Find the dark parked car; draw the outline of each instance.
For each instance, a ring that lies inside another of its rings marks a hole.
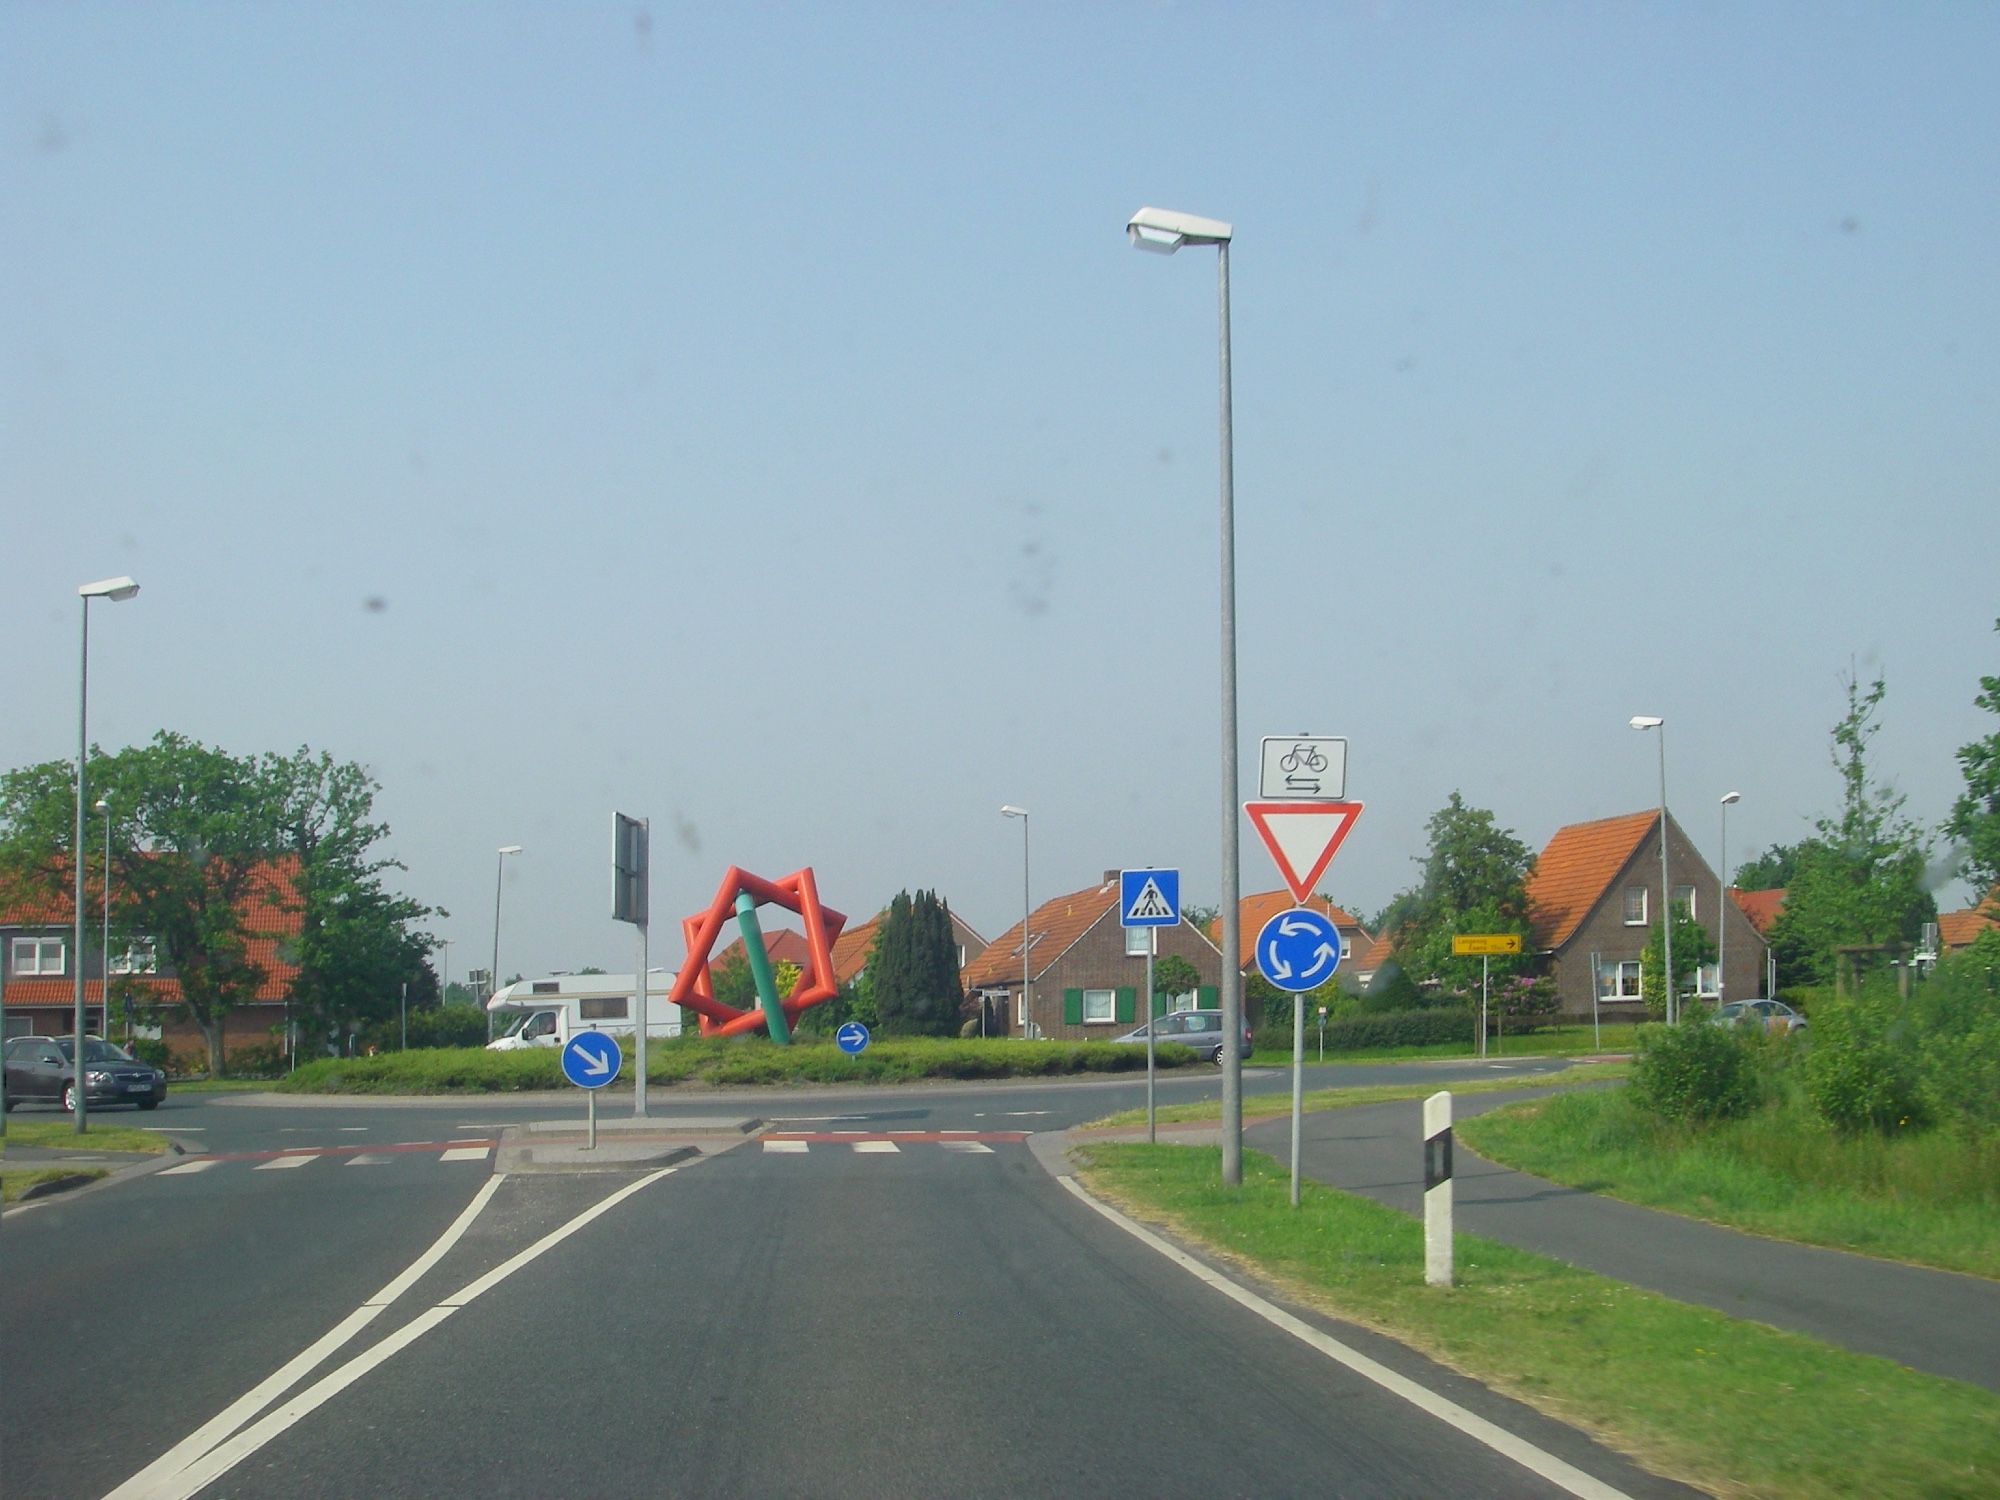
[[[75,1055],[74,1039],[69,1037],[22,1036],[8,1040],[4,1052],[5,1109],[10,1110],[29,1100],[55,1103],[67,1111],[74,1111]],[[157,1107],[166,1097],[167,1080],[164,1072],[134,1058],[122,1048],[96,1037],[84,1038],[84,1088],[88,1107],[127,1103],[148,1111]]]
[[[1170,1013],[1156,1018],[1153,1024],[1155,1042],[1169,1042],[1186,1046],[1205,1056],[1209,1061],[1220,1064],[1224,1053],[1223,1017],[1220,1009],[1196,1009]],[[1144,1045],[1146,1039],[1146,1027],[1142,1026],[1113,1040],[1119,1043]],[[1252,1031],[1246,1021],[1242,1032],[1240,1054],[1246,1060],[1253,1051]]]
[[[1808,1019],[1782,1002],[1769,999],[1755,999],[1724,1004],[1714,1018],[1718,1025],[1757,1027],[1773,1033],[1789,1033],[1807,1030]]]

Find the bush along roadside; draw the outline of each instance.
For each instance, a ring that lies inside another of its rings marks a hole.
[[[923,1079],[987,1079],[1143,1071],[1147,1063],[1144,1048],[1095,1042],[1070,1044],[1008,1040],[889,1038],[872,1043],[861,1056],[850,1056],[829,1042],[802,1042],[780,1048],[758,1038],[688,1039],[653,1044],[648,1053],[648,1086],[691,1084],[719,1086],[825,1083],[892,1083]],[[275,1085],[281,1092],[415,1094],[493,1093],[567,1088],[557,1048],[494,1053],[483,1049],[437,1049],[318,1060]],[[1202,1060],[1187,1047],[1164,1043],[1155,1050],[1161,1068],[1198,1066]],[[634,1063],[628,1052],[619,1080],[631,1083]]]

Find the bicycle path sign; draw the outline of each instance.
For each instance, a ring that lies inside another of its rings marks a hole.
[[[1345,737],[1263,736],[1261,743],[1260,799],[1267,800],[1317,800],[1338,801],[1344,799],[1347,746]]]

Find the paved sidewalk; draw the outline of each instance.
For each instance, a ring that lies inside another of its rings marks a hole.
[[[1490,1163],[1460,1145],[1455,1153],[1454,1230],[1519,1246],[1639,1287],[2000,1392],[2000,1282],[1773,1240],[1563,1186]],[[1422,1212],[1421,1102],[1405,1101],[1304,1115],[1300,1172],[1306,1178],[1375,1199],[1414,1217]],[[1245,1147],[1289,1163],[1289,1115],[1245,1125]],[[1458,1119],[1550,1090],[1454,1097]],[[1160,1128],[1161,1142],[1214,1144],[1219,1130],[1212,1126]],[[1144,1139],[1143,1127],[1081,1138]]]

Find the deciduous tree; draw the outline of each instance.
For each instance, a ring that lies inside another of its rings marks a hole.
[[[1960,853],[1959,872],[1972,888],[1975,902],[2000,889],[2000,727],[1991,734],[1962,746],[1957,753],[1966,789],[1955,802],[1944,830],[1956,842]],[[1982,676],[1975,706],[2000,716],[2000,676]],[[2000,620],[1995,621],[1995,630],[2000,632]]]

